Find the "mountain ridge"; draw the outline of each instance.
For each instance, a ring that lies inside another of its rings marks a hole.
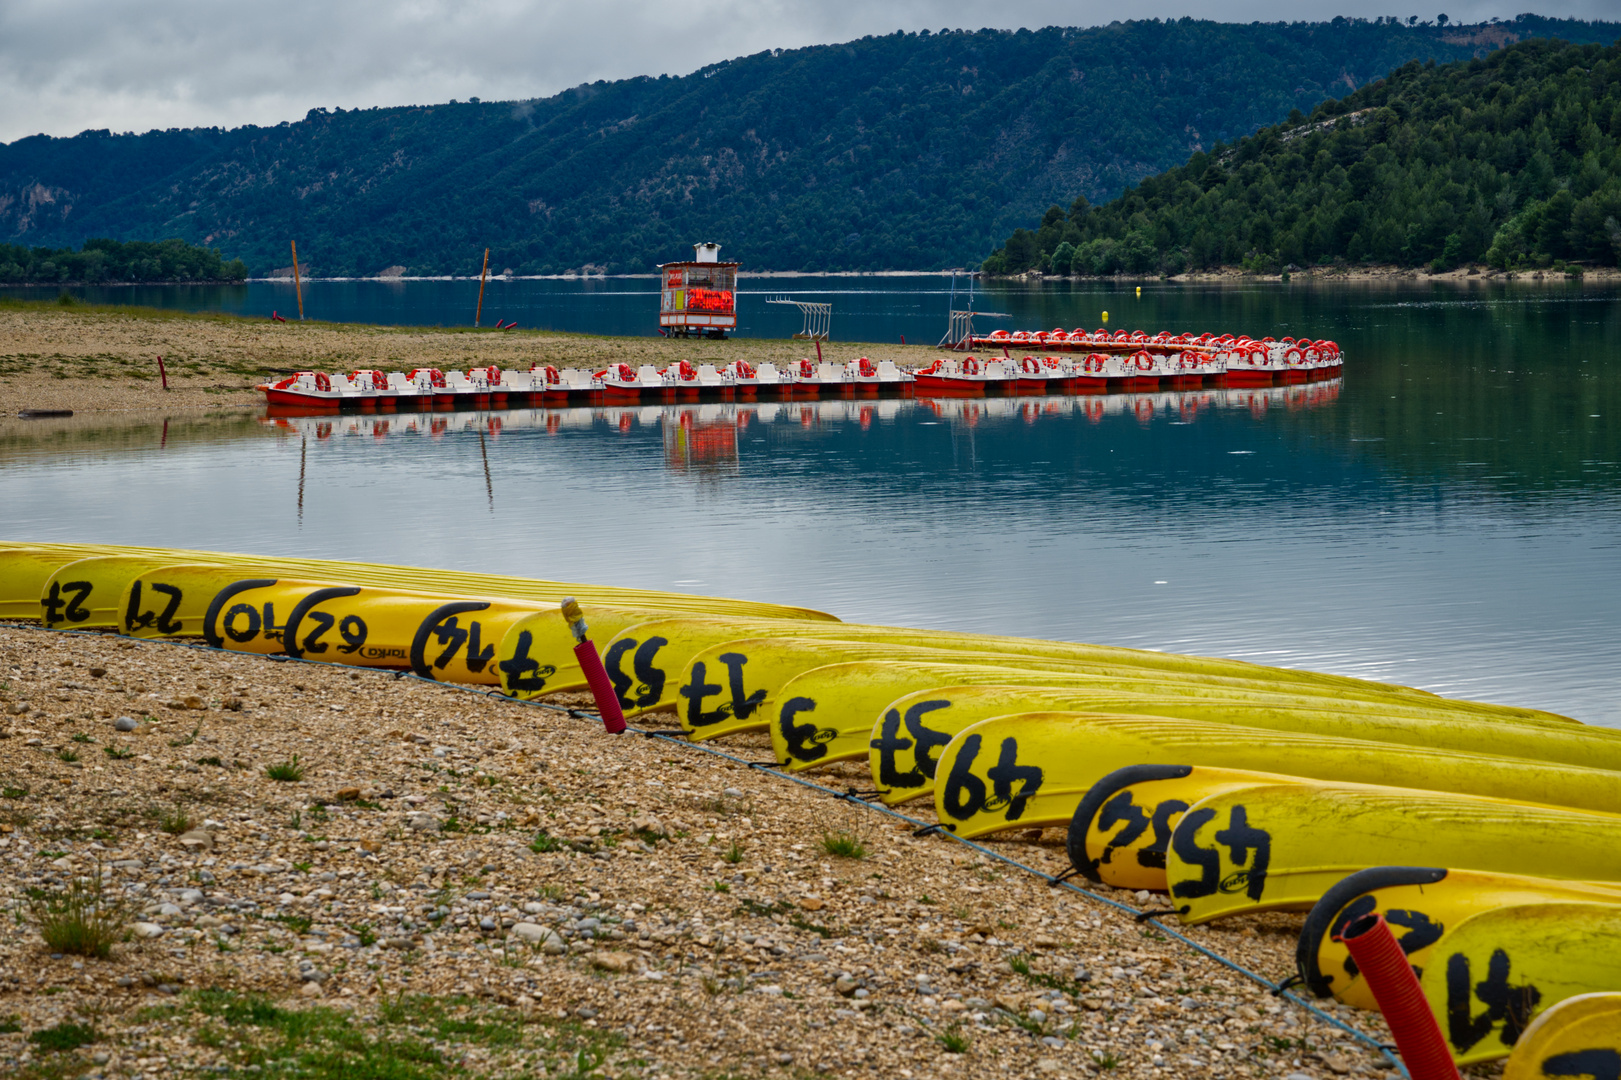
[[[315,273],[365,277],[401,265],[413,276],[474,272],[487,245],[493,269],[553,274],[589,264],[613,272],[645,272],[656,262],[683,258],[694,240],[715,239],[748,268],[787,271],[936,269],[978,260],[1003,235],[1064,194],[1104,200],[1218,142],[1231,141],[1374,80],[1411,59],[1460,59],[1491,51],[1496,41],[1558,32],[1580,40],[1613,39],[1621,24],[1527,18],[1477,26],[1414,26],[1387,21],[1237,25],[1187,19],[1120,22],[1097,28],[897,34],[734,58],[681,77],[645,77],[583,85],[543,99],[310,111],[303,120],[267,127],[176,129],[130,136],[91,130],[69,138],[33,136],[0,147],[0,242],[66,246],[97,236],[127,239],[175,237],[242,258],[256,276],[286,265],[292,238]]]

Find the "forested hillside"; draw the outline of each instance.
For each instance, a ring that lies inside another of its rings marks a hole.
[[[988,272],[1015,273],[1034,268],[1062,274],[1171,273],[1234,265],[1258,271],[1321,263],[1390,263],[1446,269],[1481,261],[1505,269],[1576,264],[1616,265],[1621,256],[1621,46],[1575,45],[1539,40],[1514,45],[1481,59],[1441,66],[1413,62],[1356,92],[1229,145],[1193,154],[1187,164],[1141,182],[1114,201],[1094,208],[1079,198],[1068,209],[1050,207],[1037,229],[1019,229],[983,264]]]
[[[227,282],[244,280],[247,276],[247,265],[239,259],[226,262],[218,252],[175,239],[158,242],[122,242],[103,238],[87,240],[80,250],[0,244],[0,284],[46,284],[62,282],[142,283],[147,282]]]
[[[0,239],[31,245],[74,245],[93,235],[142,240],[176,236],[244,259],[255,274],[286,266],[289,238],[316,275],[361,275],[399,266],[412,273],[475,272],[487,245],[495,268],[537,274],[593,265],[612,271],[645,271],[655,262],[683,257],[697,239],[722,242],[725,255],[756,269],[924,269],[978,261],[997,240],[1056,200],[1110,200],[1131,184],[1377,78],[1412,59],[1465,59],[1522,36],[1554,33],[1577,40],[1614,40],[1621,26],[1528,18],[1482,27],[1406,25],[1394,21],[1231,25],[1189,19],[1117,23],[1101,28],[896,34],[837,45],[759,53],[680,77],[641,78],[583,86],[543,100],[311,112],[303,121],[273,127],[27,138],[0,148]]]

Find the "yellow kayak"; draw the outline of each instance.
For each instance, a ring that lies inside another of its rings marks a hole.
[[[1508,1056],[1538,1016],[1564,1000],[1587,994],[1608,992],[1621,985],[1621,904],[1563,901],[1499,907],[1471,916],[1441,936],[1419,980],[1424,996],[1436,1016],[1443,1019],[1442,1031],[1456,1064],[1468,1065]],[[1565,1076],[1602,1075],[1582,1068]],[[1589,1064],[1608,1064],[1611,1058],[1600,1056]]]
[[[1567,998],[1537,1015],[1519,1037],[1504,1067],[1501,1080],[1549,1080],[1562,1077],[1614,1080],[1621,1077],[1621,992],[1594,992]]]
[[[1114,680],[1086,675],[871,662],[831,665],[797,676],[781,694],[785,699],[802,698],[817,702],[816,723],[835,732],[823,742],[827,762],[865,753],[883,802],[892,805],[933,794],[936,759],[951,737],[973,724],[995,716],[1043,712],[1084,712],[1170,716],[1265,730],[1326,735],[1621,771],[1621,732],[1576,724],[1484,723],[1471,713],[1450,711],[1442,698],[1430,705],[1399,702],[1365,702],[1287,692],[1269,693],[1202,684]],[[956,683],[918,689],[873,710],[870,730],[857,727],[859,713],[887,689],[947,678]],[[850,711],[828,703],[851,702]]]
[[[1195,924],[1226,916],[1275,909],[1309,910],[1336,884],[1355,871],[1386,865],[1438,866],[1579,881],[1621,881],[1621,817],[1527,805],[1472,796],[1359,785],[1293,784],[1254,786],[1212,795],[1186,810],[1171,836],[1166,869],[1171,901],[1184,923]]]
[[[1621,772],[1320,735],[1258,730],[1235,731],[1231,726],[1167,717],[1038,712],[993,718],[964,728],[940,754],[934,803],[942,821],[964,838],[1011,828],[1070,824],[1084,795],[1113,771],[1144,763],[1263,772],[1284,777],[1451,792],[1598,812],[1621,806]],[[1181,781],[1197,792],[1197,777]]]
[[[1334,939],[1351,920],[1367,914],[1381,913],[1416,971],[1423,972],[1442,934],[1474,915],[1497,907],[1568,900],[1621,904],[1621,883],[1565,881],[1505,873],[1404,866],[1382,866],[1353,873],[1329,889],[1308,914],[1297,944],[1297,971],[1307,987],[1319,997],[1330,997],[1357,1008],[1377,1009],[1376,1001],[1345,947]]]
[[[33,544],[0,542],[0,612],[12,618],[40,618],[40,599],[51,576],[68,565],[89,558],[119,557],[152,559],[155,565],[171,563],[250,566],[265,576],[329,581],[452,595],[556,603],[569,594],[593,603],[621,602],[673,613],[692,613],[811,622],[838,622],[833,616],[812,609],[667,592],[337,560],[300,559],[161,548],[106,545]],[[97,583],[121,594],[128,581]],[[96,606],[101,598],[89,594],[80,601],[80,607]],[[25,609],[32,596],[32,612]]]

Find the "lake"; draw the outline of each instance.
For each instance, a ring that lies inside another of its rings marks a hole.
[[[1140,300],[1131,283],[976,287],[978,309],[1011,315],[981,328],[1095,327],[1107,309],[1111,327],[1330,337],[1346,350],[1343,380],[1274,390],[932,403],[921,401],[570,410],[280,421],[252,412],[0,424],[0,538],[123,542],[398,562],[736,596],[820,607],[852,620],[1049,637],[1226,656],[1400,682],[1452,695],[1543,707],[1621,727],[1621,417],[1621,295],[1613,288],[1555,283],[1144,284]],[[739,301],[743,336],[787,336],[799,315],[763,300],[776,295],[832,301],[835,340],[936,341],[945,331],[949,278],[750,279]],[[498,281],[485,296],[485,321],[618,333],[652,332],[654,281]],[[412,323],[470,322],[477,282],[309,282],[305,308],[321,318]],[[257,282],[242,287],[129,289],[86,297],[266,315],[290,307],[291,287]]]

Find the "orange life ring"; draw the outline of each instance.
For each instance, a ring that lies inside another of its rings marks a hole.
[[[858,368],[860,377],[869,378],[876,377],[876,371],[869,358],[861,356],[858,360]]]
[[[757,373],[756,369],[751,365],[744,361],[738,361],[736,373],[738,377],[751,379],[756,377]]]
[[[1100,373],[1103,371],[1107,358],[1101,354],[1093,353],[1088,356],[1083,363],[1083,370],[1090,373]]]
[[[800,377],[806,379],[813,378],[815,374],[815,370],[812,363],[809,359],[802,359],[799,363],[799,371]]]
[[[315,374],[315,381],[316,389],[321,392],[329,392],[332,387],[330,376],[324,372]]]
[[[964,359],[961,366],[962,373],[966,375],[978,375],[980,372],[980,365],[976,358],[971,356]]]
[[[1138,351],[1132,358],[1135,365],[1139,371],[1146,372],[1152,370],[1154,366],[1154,360],[1152,356],[1145,351]]]
[[[1026,373],[1040,374],[1041,370],[1041,363],[1031,356],[1025,356],[1021,362],[1021,370]]]
[[[501,382],[501,370],[498,366],[492,365],[484,369],[484,372],[487,383],[491,386],[499,386]]]
[[[637,381],[638,375],[628,364],[622,363],[616,364],[619,380],[628,383]]]
[[[388,385],[388,381],[387,377],[381,370],[373,369],[371,373],[373,387],[379,391],[387,389]]]

